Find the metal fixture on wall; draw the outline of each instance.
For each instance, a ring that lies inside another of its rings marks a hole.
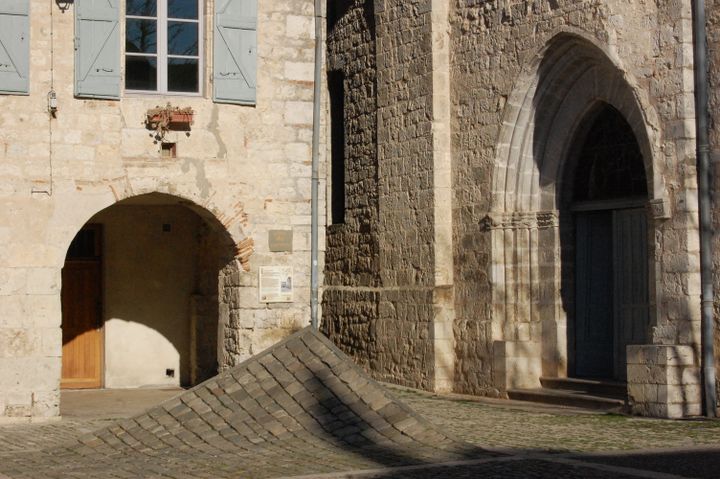
[[[48,120],[48,149],[49,187],[46,189],[36,189],[33,185],[30,192],[31,195],[42,194],[49,196],[53,195],[54,178],[53,165],[53,120],[56,119],[58,106],[57,101],[57,95],[54,88],[54,20],[52,3],[51,2],[49,15],[50,27],[49,36],[50,34],[50,48],[49,52],[50,58],[50,89],[47,94],[48,108],[49,117]],[[74,0],[63,1],[55,0],[61,11],[65,11]]]
[[[63,13],[68,10],[70,6],[74,3],[74,0],[55,0],[56,5],[57,5],[61,12],[63,12]]]
[[[712,238],[713,234],[709,160],[708,111],[708,77],[705,0],[696,0],[692,2],[693,10],[694,56],[695,78],[695,92],[697,151],[697,169],[700,227],[701,293],[701,339],[703,387],[703,414],[708,417],[715,417],[717,412],[716,374],[714,346],[714,305],[712,247]]]
[[[314,329],[318,329],[319,325],[318,316],[318,240],[319,214],[318,207],[319,185],[319,152],[321,88],[322,68],[322,0],[315,0],[314,14],[315,18],[315,58],[314,81],[313,114],[312,159],[311,198],[311,296],[310,300],[311,310],[311,324]]]
[[[52,117],[56,117],[57,109],[58,109],[57,100],[57,96],[56,91],[51,89],[48,93],[47,95],[48,103],[48,111]]]

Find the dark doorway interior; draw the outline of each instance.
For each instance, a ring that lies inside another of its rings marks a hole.
[[[631,128],[619,112],[609,105],[603,105],[588,122],[579,147],[574,177],[574,191],[572,207],[575,223],[575,314],[570,340],[574,343],[574,356],[571,360],[571,375],[578,377],[608,379],[624,381],[626,377],[626,345],[646,343],[649,324],[648,264],[647,185],[642,155]]]

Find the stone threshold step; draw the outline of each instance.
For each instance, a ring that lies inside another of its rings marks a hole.
[[[506,391],[510,399],[579,408],[598,410],[602,410],[610,412],[622,412],[625,407],[625,401],[620,399],[589,395],[574,391],[566,391],[543,388],[535,389],[510,389]]]
[[[622,382],[603,380],[572,378],[563,378],[541,377],[540,381],[543,388],[579,392],[593,396],[607,397],[616,399],[623,400],[627,397],[627,384]]]

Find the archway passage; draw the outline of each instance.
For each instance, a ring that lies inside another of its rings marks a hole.
[[[218,369],[218,329],[220,314],[219,278],[223,269],[234,258],[234,244],[221,224],[204,210],[179,198],[167,195],[149,194],[122,201],[98,213],[79,231],[68,250],[62,274],[62,300],[63,360],[61,386],[65,388],[119,388],[161,386],[191,386],[216,374]]]
[[[571,209],[574,213],[575,239],[575,312],[571,336],[574,352],[570,365],[573,376],[626,380],[626,347],[631,344],[645,344],[649,323],[647,193],[647,184],[642,155],[631,128],[619,112],[607,104],[602,104],[589,114],[576,138],[576,156]]]

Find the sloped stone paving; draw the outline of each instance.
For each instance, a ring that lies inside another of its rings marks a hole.
[[[390,396],[383,388],[368,377],[322,335],[307,328],[238,366],[136,417],[120,421],[63,446],[38,452],[18,453],[1,458],[0,473],[15,478],[103,477],[108,478],[224,478],[264,478],[433,463],[490,457],[496,455],[450,438]]]

